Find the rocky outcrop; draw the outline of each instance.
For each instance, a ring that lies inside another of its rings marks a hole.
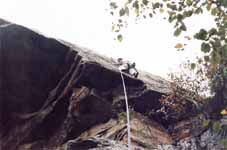
[[[97,54],[84,48],[82,48],[64,41],[46,37],[27,28],[0,19],[0,108],[0,144],[2,150],[33,150],[66,149],[70,150],[87,149],[126,149],[127,142],[125,104],[122,83],[120,74],[114,60]],[[132,130],[132,137],[133,147],[139,149],[149,149],[186,148],[188,143],[193,141],[198,148],[198,139],[208,132],[213,133],[204,126],[204,116],[198,113],[194,104],[189,101],[185,101],[185,105],[184,111],[179,112],[167,107],[168,113],[160,111],[163,106],[159,99],[164,95],[171,94],[170,83],[165,80],[153,75],[141,71],[138,79],[124,73],[124,77],[127,89],[130,108]],[[184,143],[186,140],[186,147]]]

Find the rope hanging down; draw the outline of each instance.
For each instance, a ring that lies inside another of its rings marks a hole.
[[[120,72],[122,81],[124,91],[125,99],[126,107],[127,121],[127,125],[128,139],[128,150],[131,150],[131,135],[130,128],[131,130],[130,123],[130,119],[129,108],[127,95],[126,88],[123,75],[121,70],[119,68]]]

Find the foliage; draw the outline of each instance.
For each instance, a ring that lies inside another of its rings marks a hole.
[[[120,112],[118,116],[119,120],[123,120],[124,123],[127,123],[127,116],[126,112],[121,112],[121,114]]]
[[[225,148],[227,149],[227,139],[223,139],[220,141],[220,145],[221,143],[224,147]]]
[[[118,115],[119,120],[123,120],[123,122],[127,123],[127,113],[123,111],[124,112],[120,112]],[[135,115],[134,111],[130,111],[130,120],[132,120],[135,116],[133,115]],[[130,109],[129,108],[129,110],[130,110]]]
[[[223,93],[223,101],[227,102],[227,34],[227,0],[127,0],[122,3],[122,1],[110,0],[110,10],[112,15],[117,16],[117,20],[113,21],[113,31],[117,33],[118,40],[121,41],[123,40],[123,36],[121,34],[122,29],[128,26],[128,18],[134,17],[136,20],[150,18],[157,14],[161,14],[165,15],[169,23],[174,24],[174,36],[179,36],[183,32],[187,31],[187,25],[185,24],[185,20],[190,17],[207,12],[213,16],[216,26],[215,26],[208,30],[203,29],[199,29],[197,33],[195,33],[193,39],[201,41],[201,50],[204,54],[203,58],[198,59],[198,61],[190,64],[193,70],[198,64],[202,64],[207,71],[199,74],[205,74],[207,78],[211,81],[210,87],[214,93]],[[175,48],[182,48],[182,44],[177,44]]]
[[[209,120],[203,120],[202,125],[203,128],[208,128],[211,121]]]
[[[169,74],[169,77],[172,82],[170,87],[172,91],[171,95],[163,96],[160,100],[162,106],[165,106],[160,110],[165,114],[173,113],[178,114],[186,113],[189,103],[193,104],[195,105],[197,110],[201,110],[201,105],[205,104],[206,103],[205,98],[210,92],[210,90],[208,84],[208,80],[206,76],[205,75],[206,69],[202,64],[198,65],[189,63],[190,62],[184,62],[186,63],[182,63],[178,72],[173,72]]]
[[[215,121],[214,123],[213,121],[213,126],[212,127],[214,132],[217,133],[221,132],[223,124],[222,126],[222,123],[219,121]]]
[[[209,83],[209,81],[206,75],[207,73],[207,67],[204,67],[204,63],[203,65],[201,61],[199,64],[192,63],[191,64],[189,60],[188,61],[181,64],[179,68],[179,71],[173,72],[172,71],[169,75],[170,80],[174,83],[172,83],[172,88],[176,90],[177,86],[179,90],[180,89],[184,89],[186,91],[184,95],[198,101],[199,100],[203,100],[202,96],[203,97],[205,97],[210,94],[210,89],[208,85]]]

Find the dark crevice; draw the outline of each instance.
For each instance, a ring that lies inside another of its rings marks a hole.
[[[33,130],[31,134],[27,139],[25,142],[29,142],[41,140],[48,139],[52,136],[61,125],[64,121],[67,115],[68,111],[69,101],[69,97],[67,97],[63,99],[58,101],[58,102],[55,106],[53,110],[43,121],[37,128]]]

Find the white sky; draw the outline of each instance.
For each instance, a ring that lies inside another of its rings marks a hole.
[[[188,34],[182,34],[182,38],[177,38],[173,37],[173,27],[168,22],[163,20],[162,17],[158,17],[151,19],[142,21],[137,24],[130,24],[124,33],[124,39],[123,44],[113,40],[115,35],[111,31],[111,26],[112,18],[106,10],[109,8],[109,0],[93,0],[89,1],[79,0],[0,0],[0,18],[2,18],[25,26],[39,31],[49,36],[62,39],[96,51],[109,57],[115,58],[120,57],[134,61],[137,63],[137,68],[148,71],[148,72],[165,77],[168,72],[172,69],[174,70],[186,57],[192,58],[199,49],[199,41],[188,41],[183,38],[186,35],[192,36],[192,34],[202,28],[209,28],[214,26],[208,15],[198,16],[192,19],[189,27]],[[174,47],[176,43],[183,42],[181,41],[186,41],[187,47],[184,52],[177,51]]]

